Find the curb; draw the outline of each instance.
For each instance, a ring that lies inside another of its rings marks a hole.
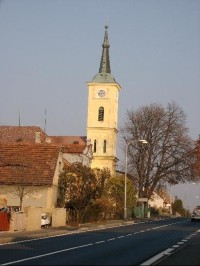
[[[155,219],[136,219],[132,220],[114,220],[97,223],[91,223],[81,224],[78,226],[69,226],[57,228],[51,228],[53,227],[32,231],[16,231],[12,232],[6,231],[0,231],[0,245],[9,243],[13,242],[30,240],[47,237],[65,234],[75,234],[80,232],[98,230],[115,227],[118,226],[124,226],[134,224],[134,223],[147,222],[153,221]]]

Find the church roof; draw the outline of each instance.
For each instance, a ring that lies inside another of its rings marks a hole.
[[[111,72],[110,63],[109,50],[110,44],[109,46],[108,34],[108,30],[107,32],[108,27],[106,24],[105,29],[105,31],[104,40],[102,45],[103,49],[102,48],[102,53],[99,70],[99,74],[98,72],[93,78],[91,82],[92,83],[116,83],[115,79],[112,75]]]

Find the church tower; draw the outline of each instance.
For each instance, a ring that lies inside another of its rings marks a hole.
[[[105,31],[104,40],[102,46],[102,54],[101,58],[99,71],[93,78],[90,82],[87,82],[88,88],[88,102],[87,125],[87,139],[90,140],[93,147],[93,151],[92,168],[108,168],[112,174],[116,174],[116,164],[118,160],[116,156],[117,141],[117,137],[118,115],[118,104],[119,92],[121,88],[119,84],[115,80],[111,73],[109,53],[109,46],[110,48],[108,37],[108,26],[105,26]]]

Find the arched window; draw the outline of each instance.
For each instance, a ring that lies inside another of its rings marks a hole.
[[[104,107],[99,107],[98,116],[98,121],[104,121]]]
[[[94,141],[94,153],[96,153],[96,138]]]
[[[103,149],[103,153],[106,153],[106,146],[107,142],[108,141],[104,140]]]

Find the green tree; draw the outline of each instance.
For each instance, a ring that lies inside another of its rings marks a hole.
[[[188,130],[185,125],[186,117],[182,109],[172,102],[165,108],[161,105],[155,103],[140,108],[136,111],[132,110],[127,112],[127,119],[124,125],[121,129],[122,136],[126,146],[128,142],[133,141],[129,146],[128,153],[128,171],[134,177],[134,182],[137,187],[139,197],[151,198],[153,192],[163,187],[168,183],[173,184],[183,183],[187,181],[194,181],[199,177],[195,176],[193,164],[194,165],[195,160],[194,147],[194,141],[188,136]],[[136,140],[144,139],[149,143],[144,145],[140,141]]]
[[[104,170],[96,169],[92,169],[79,163],[75,163],[65,167],[59,178],[59,186],[61,191],[60,196],[60,203],[64,202],[64,207],[74,209],[76,213],[76,220],[78,223],[84,219],[84,216],[87,210],[96,199],[100,198],[103,192],[105,181],[110,177],[110,173],[108,169],[102,169]]]
[[[178,213],[182,216],[190,217],[190,211],[187,209],[183,207],[183,203],[182,200],[177,198],[174,202],[173,204],[172,202],[172,211],[174,215],[176,212]]]
[[[125,181],[124,176],[120,175],[116,175],[108,180],[106,184],[104,195],[110,200],[111,204],[111,206],[114,206],[114,209],[115,215],[119,217],[119,218],[123,218],[124,206],[124,187]],[[127,209],[130,210],[136,205],[136,192],[135,188],[133,184],[133,180],[128,177],[127,180]]]
[[[182,215],[184,211],[183,204],[181,199],[176,199],[172,204],[172,212],[175,213],[176,212]]]

